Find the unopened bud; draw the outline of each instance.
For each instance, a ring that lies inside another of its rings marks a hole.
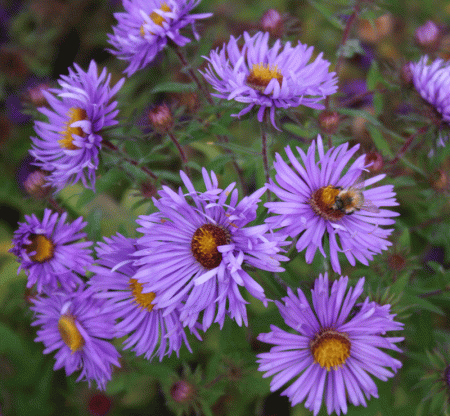
[[[106,416],[109,411],[111,407],[111,399],[103,393],[99,393],[92,396],[89,401],[88,406],[89,411],[91,415],[96,416]]]
[[[29,88],[26,92],[23,97],[24,100],[29,102],[36,107],[42,107],[48,105],[47,100],[42,92],[47,91],[50,87],[50,85],[46,83],[40,83]]]
[[[25,190],[29,195],[38,200],[45,198],[49,194],[51,187],[46,185],[46,175],[44,171],[40,170],[35,170],[28,175],[24,181],[23,186]]]
[[[326,111],[323,111],[319,114],[318,119],[319,125],[323,132],[331,135],[335,133],[339,125],[340,117],[338,113],[334,111],[330,111],[324,110]]]
[[[369,152],[365,157],[365,163],[366,165],[371,164],[368,168],[369,169],[371,173],[376,173],[380,172],[383,167],[384,164],[383,159],[380,153],[373,151],[374,152]]]
[[[142,182],[140,185],[140,195],[144,197],[145,198],[149,199],[157,195],[157,187],[152,183],[148,181],[146,182]]]
[[[433,50],[437,48],[439,44],[441,36],[440,30],[436,24],[432,21],[428,20],[425,24],[417,28],[415,32],[415,41],[419,47],[429,50]]]
[[[164,103],[159,105],[152,108],[148,113],[148,118],[152,127],[159,133],[165,133],[172,129],[174,123],[171,111],[167,104]]]
[[[449,178],[448,173],[441,169],[439,169],[433,173],[430,178],[430,183],[433,189],[434,189],[439,192],[440,191],[444,191],[448,189],[449,185]]]
[[[402,270],[405,266],[406,264],[406,260],[404,256],[398,253],[394,253],[388,257],[387,262],[389,266],[392,270],[398,271]]]
[[[260,25],[263,31],[269,32],[272,36],[277,37],[281,37],[283,33],[284,29],[284,24],[282,15],[278,11],[274,9],[268,9],[263,15],[260,20]]]
[[[170,394],[173,400],[178,403],[187,403],[191,401],[194,396],[196,392],[195,387],[191,384],[184,380],[179,380],[172,385],[170,389]]]
[[[409,62],[402,66],[400,73],[400,78],[401,82],[405,85],[410,85],[412,84],[413,78],[411,67]]]

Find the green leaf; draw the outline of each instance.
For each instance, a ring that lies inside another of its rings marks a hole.
[[[367,125],[367,129],[369,130],[371,137],[376,147],[382,154],[391,158],[393,157],[393,154],[388,143],[383,135],[378,128],[376,128],[372,125]]]
[[[221,174],[222,173],[225,166],[228,162],[232,160],[232,155],[230,154],[226,154],[217,157],[206,166],[206,167],[208,171],[212,170],[217,173]]]
[[[377,61],[373,60],[367,76],[367,86],[368,90],[372,90],[376,89],[377,85],[379,82],[383,83],[383,76],[379,70]]]
[[[425,310],[436,313],[440,315],[445,315],[441,308],[438,307],[426,299],[420,298],[409,293],[405,293],[402,297],[402,303],[411,306],[415,305],[417,308]]]
[[[360,117],[365,119],[371,123],[375,126],[381,126],[381,122],[372,115],[366,111],[356,109],[344,108],[337,108],[336,111],[342,114],[354,117]]]
[[[284,123],[282,127],[286,131],[296,135],[297,136],[305,138],[312,138],[317,136],[317,130],[316,130],[309,128],[305,128],[297,124],[291,123]]]
[[[330,11],[321,4],[317,2],[314,0],[308,0],[308,3],[312,5],[317,10],[336,28],[340,30],[344,30],[344,26],[340,20]]]
[[[197,88],[195,83],[194,82],[186,84],[185,83],[169,82],[165,82],[158,85],[151,90],[151,93],[156,94],[154,93],[167,92],[176,92],[180,93],[185,92],[194,92]]]

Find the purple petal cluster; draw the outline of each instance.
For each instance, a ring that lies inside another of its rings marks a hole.
[[[436,59],[428,66],[428,56],[422,56],[418,63],[410,63],[410,70],[411,68],[413,82],[416,89],[422,98],[430,104],[441,114],[444,121],[450,124],[450,91],[449,87],[450,81],[450,62],[440,59]]]
[[[112,101],[114,96],[122,86],[124,79],[117,82],[113,88],[109,87],[111,75],[107,73],[105,68],[98,76],[97,64],[92,60],[86,73],[75,63],[74,69],[70,68],[68,76],[61,76],[59,89],[50,89],[42,92],[51,108],[43,107],[39,108],[40,112],[48,117],[48,122],[35,121],[35,130],[38,137],[32,137],[33,147],[30,153],[37,161],[36,165],[51,173],[47,178],[48,183],[59,191],[68,184],[72,184],[81,181],[85,187],[94,189],[95,183],[95,173],[99,162],[98,155],[102,139],[100,133],[103,128],[117,124],[115,118],[118,113],[116,101]]]
[[[80,374],[76,381],[84,380],[90,382],[95,381],[99,389],[105,389],[107,381],[111,379],[113,365],[120,367],[118,359],[120,354],[108,340],[114,337],[114,319],[111,313],[104,310],[104,301],[93,297],[91,291],[82,288],[70,293],[59,291],[53,292],[49,297],[40,296],[32,300],[34,304],[31,308],[35,314],[35,319],[32,323],[33,326],[40,326],[35,341],[43,342],[45,346],[44,355],[56,351],[54,371],[64,367],[67,376],[80,369]]]
[[[380,348],[401,351],[394,343],[402,341],[403,337],[390,337],[384,336],[387,331],[399,331],[404,324],[394,321],[395,315],[390,313],[390,305],[380,305],[366,298],[364,302],[355,304],[358,298],[363,292],[364,278],[360,279],[355,287],[347,290],[348,278],[344,276],[333,282],[330,292],[327,274],[319,276],[312,290],[312,307],[303,292],[299,288],[296,295],[288,288],[288,296],[283,299],[284,303],[276,302],[283,319],[296,333],[289,333],[271,324],[271,332],[258,335],[260,341],[274,345],[269,352],[258,355],[259,371],[265,372],[264,377],[274,376],[271,382],[271,392],[294,380],[282,394],[287,396],[293,406],[305,400],[305,406],[317,416],[324,400],[329,414],[335,412],[339,415],[347,412],[347,403],[366,406],[366,398],[378,397],[377,388],[370,375],[385,381],[392,376],[402,365]]]
[[[58,288],[70,291],[83,281],[78,277],[77,273],[84,275],[86,268],[92,264],[91,250],[87,249],[93,243],[89,241],[77,241],[87,236],[81,230],[88,224],[80,217],[71,223],[66,223],[67,213],[57,214],[46,208],[42,221],[33,214],[25,217],[26,222],[19,223],[19,227],[14,233],[12,253],[16,255],[20,265],[18,271],[24,269],[28,277],[27,287],[31,287],[36,284],[36,288],[39,293],[44,292],[49,293]]]
[[[180,29],[190,24],[196,40],[200,39],[194,27],[195,20],[210,17],[212,13],[196,14],[189,14],[201,1],[197,0],[123,0],[124,12],[114,14],[118,22],[117,26],[113,27],[114,34],[108,36],[108,41],[116,49],[110,51],[119,58],[128,62],[128,66],[124,72],[129,76],[151,63],[159,52],[165,48],[167,42],[171,41],[180,47],[190,42],[190,39],[180,35]]]
[[[256,217],[257,206],[265,187],[238,202],[238,192],[231,183],[225,190],[219,188],[216,175],[211,171],[211,176],[203,168],[203,178],[207,190],[203,192],[196,191],[192,183],[182,171],[180,175],[188,191],[185,195],[180,188],[178,194],[166,186],[159,192],[160,198],[153,201],[158,211],[150,215],[140,217],[138,230],[145,235],[137,240],[140,247],[136,264],[139,268],[134,278],[143,284],[144,292],[156,292],[155,305],[159,308],[165,308],[167,313],[182,304],[180,318],[184,325],[192,328],[196,325],[199,314],[203,312],[203,330],[207,329],[213,321],[223,325],[226,313],[240,325],[247,324],[246,302],[239,290],[242,285],[251,295],[267,304],[264,290],[248,273],[249,267],[275,272],[284,271],[279,262],[289,260],[280,253],[282,246],[286,244],[284,236],[270,231],[268,224],[248,226]]]
[[[133,277],[137,270],[133,263],[136,259],[137,243],[135,239],[126,238],[119,234],[110,238],[104,238],[104,242],[99,242],[96,250],[98,257],[97,265],[91,267],[91,271],[95,273],[89,281],[90,286],[96,293],[96,297],[107,299],[105,308],[117,322],[115,328],[116,337],[129,336],[124,342],[125,349],[130,348],[138,355],[145,354],[145,358],[150,359],[158,354],[160,361],[166,355],[170,355],[174,350],[178,355],[183,342],[192,353],[189,344],[179,318],[179,312],[177,308],[168,313],[153,306],[155,294],[151,293],[142,293],[142,286]],[[165,292],[160,292],[157,296],[163,296]],[[194,328],[193,332],[198,336]]]
[[[274,163],[275,181],[271,180],[267,186],[281,201],[265,203],[270,212],[277,215],[267,217],[266,222],[275,228],[280,228],[291,237],[298,237],[296,244],[298,252],[306,250],[306,262],[311,264],[317,250],[326,258],[323,238],[327,234],[331,264],[334,271],[340,274],[341,268],[337,253],[342,252],[353,267],[357,261],[367,265],[374,255],[386,250],[392,243],[386,239],[394,229],[383,229],[381,226],[395,224],[392,218],[400,214],[379,207],[398,205],[392,185],[386,185],[364,189],[384,178],[384,173],[358,183],[362,172],[366,170],[365,155],[360,155],[348,168],[346,165],[357,151],[360,145],[348,149],[348,143],[331,148],[325,153],[321,137],[318,135],[317,141],[313,141],[306,154],[300,148],[296,148],[301,160],[297,159],[290,147],[285,148],[289,164],[278,154]],[[359,195],[360,205],[354,204],[355,208],[350,212],[333,207],[339,192],[350,188]]]
[[[231,36],[230,41],[220,49],[212,50],[209,57],[204,57],[209,63],[203,75],[218,93],[212,95],[222,98],[245,103],[246,107],[234,116],[240,117],[252,110],[255,106],[259,108],[257,118],[262,123],[266,109],[269,110],[271,122],[275,127],[275,109],[280,108],[296,107],[302,105],[316,109],[324,109],[320,101],[327,96],[337,91],[337,79],[334,73],[328,73],[329,62],[322,58],[322,52],[309,64],[314,48],[300,43],[293,47],[289,41],[282,46],[280,39],[276,41],[273,46],[269,48],[269,32],[259,32],[252,36],[244,32],[244,46],[240,47],[237,39]]]

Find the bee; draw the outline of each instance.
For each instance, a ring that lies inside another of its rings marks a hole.
[[[363,194],[364,182],[363,182],[347,187],[349,188],[335,187],[341,191],[336,195],[334,204],[330,207],[333,209],[341,212],[347,215],[351,215],[356,211],[363,210],[374,213],[378,213],[379,209],[370,201],[366,199]]]

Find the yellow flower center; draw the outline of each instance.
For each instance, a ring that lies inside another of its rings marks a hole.
[[[85,110],[77,107],[73,107],[68,111],[67,115],[69,119],[66,123],[66,129],[60,133],[64,139],[57,140],[61,147],[66,149],[73,150],[79,149],[80,148],[73,143],[73,133],[81,137],[86,136],[81,127],[70,127],[75,122],[87,119],[87,114]]]
[[[342,366],[350,355],[351,344],[347,334],[338,332],[331,329],[325,329],[318,333],[310,343],[310,348],[314,358],[314,362],[319,364],[322,368],[326,368],[328,372],[332,368],[336,370],[338,367]]]
[[[28,254],[32,252],[37,252],[29,258],[35,262],[42,263],[53,258],[54,250],[54,246],[52,241],[48,238],[43,235],[32,234],[29,238],[32,242],[24,246]]]
[[[201,265],[207,269],[212,269],[218,266],[222,260],[222,254],[217,249],[218,246],[229,244],[230,240],[230,235],[228,231],[222,227],[209,223],[203,225],[195,231],[191,241],[191,249],[194,257]]]
[[[135,279],[131,278],[129,281],[129,286],[131,290],[134,297],[134,302],[136,302],[141,308],[146,309],[150,312],[154,306],[152,303],[156,296],[153,292],[146,293],[142,293],[143,285]]]
[[[162,26],[163,23],[166,22],[166,19],[155,11],[153,11],[149,16],[153,22],[157,25]],[[171,12],[172,10],[167,4],[166,2],[162,2],[160,10],[166,12]],[[140,34],[143,38],[145,35],[144,25],[141,25],[140,30]],[[149,33],[153,35],[152,31]]]
[[[261,92],[263,92],[269,83],[272,79],[277,79],[281,87],[283,76],[276,65],[271,68],[269,64],[253,64],[250,74],[247,77],[246,82],[248,86]]]
[[[70,315],[62,315],[58,321],[58,328],[61,338],[70,349],[72,353],[82,349],[85,343],[84,339],[76,326],[74,317]]]
[[[327,220],[334,221],[340,220],[346,213],[340,210],[333,209],[332,205],[333,206],[336,200],[337,195],[341,192],[341,188],[331,185],[326,186],[328,187],[322,187],[316,190],[312,195],[308,202],[311,206],[314,212],[322,217]]]

